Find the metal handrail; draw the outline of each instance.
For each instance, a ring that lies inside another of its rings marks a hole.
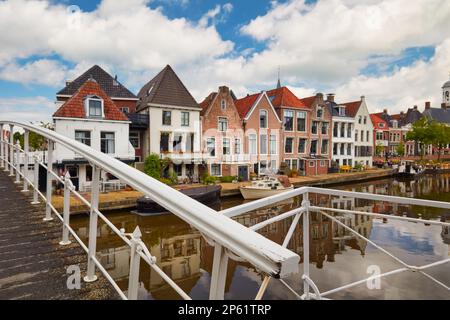
[[[268,275],[277,278],[285,277],[298,271],[299,255],[266,238],[265,237],[206,206],[127,165],[113,158],[72,139],[47,129],[23,122],[10,120],[0,120],[0,126],[9,125],[11,129],[15,126],[23,128],[26,133],[34,132],[48,139],[49,147],[48,162],[52,164],[53,144],[57,143],[82,156],[90,162],[94,170],[99,169],[105,170],[147,196],[198,230],[207,238],[213,241],[215,245],[215,258],[210,295],[212,299],[223,298],[224,284],[228,258],[232,254],[252,264],[255,268]],[[23,150],[13,146],[12,139],[8,142],[2,138],[2,157],[9,165],[12,173],[13,169],[23,177],[25,182],[29,183],[46,203],[47,209],[45,220],[51,220],[51,211],[63,222],[63,228],[67,228],[79,243],[80,241],[66,220],[66,207],[63,218],[51,203],[51,191],[45,196],[37,190],[37,184],[33,183],[20,172],[20,163],[14,164],[13,155],[8,159],[3,154],[3,147],[10,146],[9,154],[15,150],[24,152],[28,149],[28,145]],[[89,258],[103,273],[107,272],[99,264],[95,256],[95,250],[96,242],[90,230],[89,247],[82,246],[88,253]],[[95,198],[98,204],[98,194],[94,197],[94,191],[91,203],[91,210],[90,229],[97,224],[97,215],[106,222],[108,219],[101,214],[93,203]],[[51,189],[51,180],[66,181],[57,176],[49,165],[47,169],[47,190]],[[88,264],[88,275],[84,280],[93,282],[96,278]],[[68,193],[73,192],[77,197],[82,198],[73,188],[68,188]],[[108,280],[113,280],[105,274]],[[38,165],[45,166],[42,162]],[[112,223],[106,223],[111,227]],[[136,256],[140,256],[139,252]]]

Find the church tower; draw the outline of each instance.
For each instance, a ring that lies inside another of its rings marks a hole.
[[[443,98],[442,103],[445,104],[446,107],[450,107],[450,80],[444,84],[442,88],[443,92]]]

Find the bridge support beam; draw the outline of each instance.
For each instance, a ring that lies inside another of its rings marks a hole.
[[[21,183],[20,178],[20,144],[19,140],[16,141],[15,150],[15,172],[16,170],[15,176],[16,174],[15,184],[19,184]]]
[[[306,208],[303,214],[303,275],[309,278],[310,274],[310,259],[309,255],[310,243],[309,239],[310,223],[310,211],[309,209],[310,205],[308,192],[303,195],[302,207]],[[310,297],[310,290],[309,283],[305,280],[303,280],[304,292],[304,299],[309,301]]]
[[[95,274],[95,264],[94,260],[96,253],[97,231],[98,219],[98,215],[97,213],[99,201],[100,177],[100,168],[93,164],[92,165],[92,180],[91,201],[91,205],[89,227],[89,238],[88,257],[87,274],[84,278],[84,282],[93,282],[97,280],[97,276]]]
[[[67,171],[66,174],[64,178],[64,197],[63,218],[63,224],[62,239],[63,240],[58,243],[63,246],[71,244],[71,241],[69,239],[69,229],[68,227],[70,223],[70,191],[72,186],[73,186],[70,179],[70,175]]]
[[[10,129],[9,142],[10,143],[9,147],[10,165],[9,167],[10,171],[10,175],[8,176],[14,176],[14,170],[13,166],[14,162],[14,148],[13,133],[14,125],[10,125]]]
[[[139,279],[140,261],[140,256],[138,250],[141,250],[140,246],[142,233],[137,226],[131,237],[130,260],[129,282],[128,287],[128,300],[138,300]]]
[[[212,300],[224,300],[224,296],[226,279],[228,266],[228,257],[224,249],[221,245],[216,243],[215,245],[214,254],[213,266],[211,278],[210,294],[209,299]]]
[[[25,130],[24,137],[24,166],[23,173],[24,177],[23,182],[23,188],[22,192],[28,192],[28,175],[29,169],[28,171],[29,161],[29,131],[27,130]]]
[[[38,198],[39,180],[39,169],[40,165],[39,163],[39,159],[37,155],[35,155],[34,160],[34,177],[33,182],[34,186],[33,191],[33,202],[30,204],[35,205],[40,203]]]
[[[52,199],[52,185],[53,177],[52,173],[53,167],[54,141],[48,140],[48,149],[47,170],[47,174],[46,195],[46,215],[44,219],[44,221],[49,221],[53,220],[51,213],[52,211],[51,207]]]

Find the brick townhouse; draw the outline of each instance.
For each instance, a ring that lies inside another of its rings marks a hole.
[[[246,151],[245,142],[244,123],[235,104],[236,98],[231,90],[225,86],[220,86],[217,92],[210,93],[200,104],[201,112],[203,149],[206,155],[205,159],[207,164],[209,173],[215,176],[238,176],[244,181],[248,181],[250,171],[252,170],[249,155]]]

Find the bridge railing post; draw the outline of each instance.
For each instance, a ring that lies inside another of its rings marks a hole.
[[[9,176],[14,176],[14,170],[13,166],[14,160],[14,148],[13,133],[14,125],[10,125],[9,144],[9,149],[10,163],[10,167],[9,165],[10,172]]]
[[[129,282],[128,287],[128,300],[138,300],[139,279],[140,261],[140,256],[138,250],[140,250],[140,246],[141,238],[142,234],[139,228],[140,227],[136,227],[131,237],[130,260]]]
[[[211,277],[210,293],[209,298],[211,300],[224,300],[225,287],[228,265],[228,257],[222,245],[215,243],[214,253],[213,266]]]
[[[39,158],[36,154],[34,157],[34,173],[33,186],[34,184],[33,193],[33,201],[31,204],[35,205],[40,203],[38,198],[39,182],[39,173],[40,163]]]
[[[21,183],[20,178],[20,144],[19,140],[16,141],[15,150],[15,169],[16,173],[15,184],[19,184]]]
[[[71,244],[71,242],[69,239],[69,229],[68,227],[70,223],[70,192],[73,185],[71,181],[70,176],[68,172],[66,172],[66,174],[64,178],[64,199],[63,218],[63,222],[62,241],[58,244],[65,246]]]
[[[29,169],[28,171],[29,161],[29,131],[27,130],[25,130],[24,137],[24,167],[23,172],[24,176],[23,183],[23,188],[22,192],[28,192],[28,175]]]
[[[309,252],[310,246],[310,239],[309,235],[310,227],[310,212],[309,208],[310,204],[309,197],[308,193],[305,193],[303,197],[302,205],[305,209],[303,216],[303,277],[308,277],[309,279],[310,274],[310,270],[309,266],[310,262]],[[308,281],[305,279],[303,279],[304,293],[304,298],[308,301],[310,298],[310,289]]]
[[[87,274],[84,278],[84,282],[93,282],[97,280],[97,276],[95,274],[95,264],[94,260],[96,253],[97,231],[97,225],[98,217],[97,213],[99,200],[100,176],[100,168],[95,165],[92,165],[92,180],[91,184],[92,188],[91,193],[91,205],[89,225],[89,235],[88,258]]]
[[[52,192],[53,192],[52,188],[53,174],[52,176],[53,164],[54,142],[50,140],[48,140],[48,150],[47,169],[47,173],[46,194],[46,215],[44,219],[44,221],[49,221],[53,220],[51,213],[51,211],[52,211],[50,206],[52,202]]]
[[[4,150],[3,133],[3,124],[0,124],[0,168],[4,168]]]

